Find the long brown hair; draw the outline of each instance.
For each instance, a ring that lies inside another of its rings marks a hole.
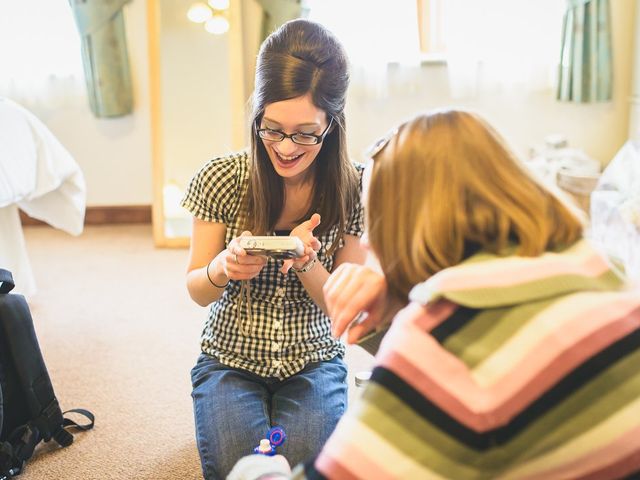
[[[307,220],[313,213],[320,213],[322,222],[314,232],[322,234],[337,224],[343,230],[353,206],[358,200],[358,179],[357,172],[347,155],[344,107],[349,80],[347,58],[343,48],[337,39],[321,25],[307,20],[300,19],[287,22],[264,41],[260,49],[257,61],[251,125],[252,130],[251,141],[252,157],[250,183],[247,196],[248,228],[255,234],[264,234],[272,231],[283,209],[285,197],[283,180],[275,171],[262,142],[255,132],[267,104],[310,94],[313,104],[334,119],[334,125],[325,138],[312,168],[315,181],[309,210],[299,221]]]
[[[531,175],[488,124],[472,113],[454,110],[443,110],[417,117],[400,126],[396,135],[375,155],[367,203],[367,220],[370,243],[387,278],[391,294],[406,301],[410,289],[438,271],[457,264],[477,250],[502,254],[515,245],[515,253],[525,256],[534,256],[570,245],[582,236],[583,224],[577,212]]]

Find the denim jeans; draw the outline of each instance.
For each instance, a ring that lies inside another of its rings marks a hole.
[[[283,446],[278,447],[278,453],[284,455],[292,466],[317,454],[333,430],[346,408],[347,398],[347,367],[339,356],[329,361],[311,363],[298,373],[284,380],[259,376],[248,371],[225,366],[212,356],[201,354],[191,373],[193,389],[192,394],[194,409],[197,443],[205,480],[224,479],[240,458],[251,453],[272,426],[283,426],[287,438]]]

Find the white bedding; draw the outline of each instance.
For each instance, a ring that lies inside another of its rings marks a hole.
[[[11,100],[0,97],[0,267],[9,269],[13,272],[17,290],[26,295],[34,294],[35,284],[30,268],[21,227],[18,218],[18,207],[32,217],[43,221],[72,235],[79,235],[83,230],[86,196],[86,188],[83,175],[78,165],[70,154],[43,123],[29,111]]]

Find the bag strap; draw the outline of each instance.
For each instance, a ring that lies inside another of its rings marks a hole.
[[[75,413],[84,416],[89,419],[89,423],[85,424],[80,424],[69,418],[63,418],[63,423],[57,430],[53,432],[52,437],[57,443],[63,447],[69,446],[73,441],[73,435],[67,429],[74,429],[82,431],[87,431],[93,428],[95,423],[95,417],[90,411],[83,409],[71,409],[63,412],[63,416],[69,413]]]
[[[69,418],[64,417],[63,426],[64,428],[68,428],[77,429],[83,431],[87,431],[93,428],[95,423],[95,417],[90,411],[83,409],[71,409],[63,412],[63,416],[69,413],[76,413],[84,416],[91,421],[87,424],[79,424]]]
[[[17,466],[15,464],[12,445],[9,442],[5,441],[0,443],[0,480],[7,480],[20,473],[24,465],[23,463]]]
[[[0,269],[0,294],[5,294],[10,292],[15,286],[14,280],[10,271],[4,269]]]
[[[0,480],[8,479],[21,473],[25,464],[31,457],[38,443],[44,439],[42,433],[47,427],[41,423],[47,420],[45,416],[41,417],[16,428],[5,442],[0,442]],[[69,418],[64,418],[63,423],[53,434],[52,438],[62,447],[68,447],[73,441],[73,435],[65,429],[67,428],[85,431],[92,429],[95,423],[95,417],[90,411],[83,409],[71,409],[62,414],[73,413],[85,416],[90,422],[86,424],[80,424]]]
[[[61,447],[67,447],[73,443],[73,434],[66,429],[74,429],[83,431],[87,431],[93,428],[95,423],[95,417],[90,411],[83,409],[72,409],[62,413],[62,423],[60,423],[60,412],[57,400],[54,400],[49,407],[44,410],[41,416],[34,420],[35,425],[39,428],[42,433],[43,440],[47,441],[52,437]],[[69,418],[63,418],[68,413],[75,413],[84,416],[89,419],[89,423],[85,424],[80,424]],[[56,415],[56,409],[59,414]]]
[[[42,439],[40,432],[36,426],[30,422],[16,428],[2,445],[2,460],[0,468],[0,479],[9,478],[19,475],[22,471],[27,460],[32,456],[36,446]]]

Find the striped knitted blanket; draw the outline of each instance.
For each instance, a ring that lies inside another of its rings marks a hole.
[[[640,292],[631,290],[586,240],[562,252],[526,257],[478,254],[457,266],[438,273],[411,291],[411,304],[397,315],[379,350],[373,375],[360,399],[349,410],[319,456],[297,473],[308,478],[417,479],[599,479],[620,478],[640,471]]]

